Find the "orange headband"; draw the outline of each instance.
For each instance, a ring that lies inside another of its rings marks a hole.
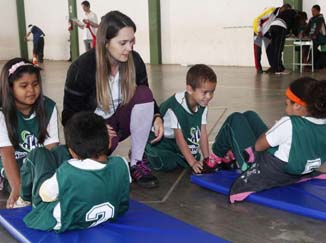
[[[286,93],[286,97],[292,101],[300,105],[305,106],[306,106],[306,103],[292,92],[290,88],[287,88]]]

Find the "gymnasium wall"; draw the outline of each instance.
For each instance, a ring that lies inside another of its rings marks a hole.
[[[305,11],[307,13],[308,17],[308,20],[311,16],[312,18],[311,10],[312,6],[316,4],[318,4],[321,8],[321,14],[322,12],[325,18],[326,14],[326,0],[303,0],[303,7],[302,5],[303,11]]]
[[[148,63],[150,54],[149,51],[149,32],[148,9],[148,0],[121,0],[117,1],[107,0],[88,0],[91,6],[91,10],[96,13],[99,21],[103,15],[110,11],[114,10],[118,10],[129,16],[135,23],[137,28],[136,35],[136,44],[135,49],[140,52],[145,62]],[[77,0],[77,14],[79,19],[82,20],[84,15],[81,5],[82,0]],[[84,44],[82,38],[82,31],[83,30],[79,29],[79,45],[80,53],[83,53],[85,51]]]
[[[282,5],[283,1],[279,0],[201,0],[161,0],[161,25],[162,47],[162,60],[164,64],[186,64],[203,63],[214,65],[253,66],[253,57],[252,20],[267,7]],[[69,58],[68,6],[68,0],[55,1],[51,0],[25,0],[26,24],[32,23],[41,27],[46,34],[45,45],[45,58],[53,60],[65,60]],[[135,22],[137,26],[135,49],[140,52],[145,62],[149,63],[149,45],[148,0],[122,0],[118,1],[108,0],[90,0],[92,10],[97,14],[99,19],[107,12],[113,10],[119,10],[130,16]],[[0,0],[0,7],[3,11],[0,17],[1,34],[0,39],[0,61],[19,55],[19,48],[16,9],[16,0]],[[326,0],[303,0],[303,9],[311,16],[310,9],[313,4],[319,4],[326,14]],[[83,19],[83,12],[80,4],[83,0],[77,0],[78,19]],[[84,53],[84,45],[82,41],[82,34],[80,29],[79,33],[80,39],[80,53]],[[32,42],[28,43],[30,57],[32,49]],[[267,65],[265,54],[263,54],[263,64]]]
[[[0,38],[0,60],[4,60],[20,55],[17,21],[16,8],[16,1],[10,0],[0,0],[0,7],[1,11],[0,20],[0,27],[1,31]]]

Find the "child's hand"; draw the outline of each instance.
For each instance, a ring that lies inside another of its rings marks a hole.
[[[116,137],[117,135],[116,131],[109,125],[105,125],[107,126],[107,129],[109,137],[109,150],[111,147],[112,142],[111,144],[111,142],[113,137]]]
[[[200,174],[202,172],[203,166],[202,162],[200,161],[196,161],[191,167],[193,171],[197,174]]]
[[[158,116],[159,117],[156,117],[153,124],[154,128],[155,140],[154,138],[151,142],[151,144],[155,144],[156,143],[162,139],[164,133],[164,129],[163,122],[162,118]]]
[[[16,201],[18,200],[19,196],[19,191],[18,193],[13,190],[12,190],[7,201],[6,208],[13,208]]]

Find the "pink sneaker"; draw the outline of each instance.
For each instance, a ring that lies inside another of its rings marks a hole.
[[[222,162],[225,163],[231,163],[231,162],[235,161],[235,157],[232,151],[230,149],[222,159]]]

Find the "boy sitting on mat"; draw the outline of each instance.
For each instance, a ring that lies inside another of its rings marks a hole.
[[[273,127],[266,132],[267,127],[257,114],[253,112],[239,113],[235,113],[228,117],[219,133],[213,145],[213,152],[218,156],[223,156],[222,150],[226,151],[231,148],[234,153],[237,160],[242,161],[241,168],[248,161],[253,163],[246,164],[249,168],[238,177],[231,187],[229,197],[230,202],[242,201],[251,194],[257,192],[274,187],[283,186],[295,183],[301,180],[305,180],[318,177],[326,180],[326,176],[317,170],[326,160],[326,98],[325,94],[326,90],[326,80],[320,81],[311,78],[305,77],[292,82],[286,92],[286,110],[287,116],[282,117]],[[246,160],[240,158],[242,150],[248,155]],[[249,150],[250,142],[255,146]],[[253,142],[256,136],[259,139]],[[230,137],[226,138],[227,133]],[[251,152],[255,149],[256,153]]]
[[[208,137],[206,128],[207,120],[207,105],[213,97],[215,91],[217,80],[215,72],[209,67],[202,64],[192,66],[187,73],[186,82],[186,91],[174,94],[160,105],[160,111],[164,121],[164,137],[157,143],[153,144],[147,143],[145,150],[145,154],[151,166],[155,170],[160,170],[167,171],[175,169],[178,165],[186,168],[190,168],[196,173],[200,173],[205,172],[209,163],[209,154]],[[148,140],[151,141],[155,136],[152,131]],[[199,150],[201,150],[204,159],[202,162]]]
[[[27,226],[34,229],[61,232],[68,230],[89,228],[114,218],[127,211],[129,204],[129,185],[131,181],[128,166],[122,157],[107,156],[109,143],[107,127],[103,118],[91,112],[81,112],[73,116],[64,129],[67,147],[73,158],[57,161],[55,153],[43,148],[37,148],[30,153],[21,169],[22,182],[21,195],[21,200],[31,201],[33,205],[32,211],[25,216],[24,221]]]

